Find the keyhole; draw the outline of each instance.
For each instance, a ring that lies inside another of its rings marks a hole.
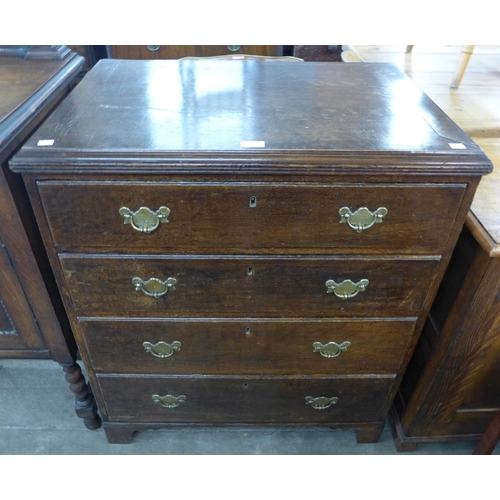
[[[249,385],[248,383],[244,383],[243,386],[244,389],[246,389],[250,386]]]
[[[247,271],[247,275],[253,275],[253,268],[251,267],[249,267]]]
[[[249,205],[251,208],[255,208],[257,205],[257,200],[255,196],[251,196],[250,199]]]
[[[250,335],[251,331],[251,329],[247,327],[245,331],[246,335]]]

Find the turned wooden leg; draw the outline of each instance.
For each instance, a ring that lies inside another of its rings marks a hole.
[[[136,429],[131,426],[110,424],[104,423],[104,429],[107,439],[110,444],[129,444],[132,440],[133,435]]]
[[[70,390],[75,394],[75,411],[78,417],[83,419],[85,427],[90,430],[98,429],[101,425],[101,419],[97,412],[97,406],[90,387],[86,382],[79,365],[75,362],[71,363],[59,363],[63,367],[63,371],[66,373],[65,378],[70,385]]]
[[[377,443],[379,440],[383,430],[385,426],[385,421],[380,423],[362,427],[355,429],[357,439],[357,443]]]

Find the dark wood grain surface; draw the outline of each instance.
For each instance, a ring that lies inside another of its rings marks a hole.
[[[74,55],[65,60],[39,59],[24,59],[13,57],[5,57],[0,59],[1,64],[0,79],[0,152],[5,149],[39,113],[47,112],[53,106],[47,107],[47,103],[59,94],[62,85],[72,83],[84,59]],[[33,123],[29,130],[35,128]]]
[[[397,405],[395,416],[398,422],[397,441],[402,449],[414,448],[418,443],[429,441],[478,440],[500,407],[500,305],[498,300],[500,291],[500,260],[490,255],[465,226],[457,245],[430,312],[430,316],[402,384],[401,395],[405,405]]]
[[[480,176],[491,171],[491,163],[478,146],[394,66],[383,64],[299,63],[212,60],[154,61],[100,60],[47,124],[27,144],[10,165],[23,174],[46,245],[111,442],[128,440],[133,429],[177,423],[271,423],[330,424],[357,429],[359,440],[377,440],[466,217]],[[288,353],[296,355],[331,323],[344,324],[353,344],[336,359],[316,359],[313,366],[307,357],[287,365]],[[387,219],[360,234],[338,221],[339,208],[345,205],[354,211],[360,204],[388,208]],[[137,233],[118,213],[121,206],[133,209],[170,207],[169,221],[148,234]],[[369,280],[366,290],[346,300],[327,292],[327,280]],[[179,341],[184,346],[169,359],[145,359],[139,342],[159,342]],[[157,299],[135,289],[132,278],[151,279],[175,278],[176,286]],[[171,411],[154,404],[150,391],[185,393],[188,400]],[[340,391],[338,406],[318,411],[304,403],[307,396],[336,396],[329,391]],[[165,325],[172,325],[180,339],[162,337]],[[328,373],[324,361],[339,361]],[[369,351],[373,334],[381,344]],[[38,146],[40,140],[54,140],[53,145]],[[286,350],[280,349],[278,339],[288,341]]]
[[[68,93],[84,60],[74,54],[67,53],[65,57],[49,58],[0,57],[0,211],[2,215],[0,226],[0,239],[2,243],[0,296],[13,329],[10,334],[0,332],[0,357],[50,357],[61,362],[71,362],[76,353],[76,347],[47,259],[39,231],[20,176],[13,174],[7,166],[12,155],[34,130]]]
[[[229,376],[225,378],[215,377],[143,377],[98,375],[98,380],[105,394],[107,408],[112,421],[174,422],[231,423],[259,422],[264,423],[308,422],[325,423],[338,420],[361,421],[374,421],[382,419],[388,404],[388,391],[393,382],[393,377],[376,377],[282,378],[278,377],[258,378]],[[152,394],[163,396],[167,394],[186,396],[186,401],[175,408],[165,408],[153,401]],[[309,397],[338,397],[338,402],[323,410],[312,408],[305,400]]]
[[[2,281],[2,285],[0,289],[0,305],[2,317],[2,327],[0,330],[0,349],[7,350],[44,350],[48,348],[40,332],[37,328],[33,314],[12,263],[10,257],[6,252],[5,246],[2,240],[0,239],[2,247],[0,253],[0,266]]]
[[[243,257],[206,258],[205,256],[152,258],[137,256],[71,256],[67,254],[60,257],[61,262],[76,312],[79,316],[172,317],[282,317],[377,317],[411,316],[418,314],[426,297],[439,262],[439,258],[415,259],[304,257],[299,258]],[[136,290],[132,280],[135,276],[145,281],[153,277],[164,281],[171,277],[177,280],[176,288],[156,299]],[[343,299],[327,291],[326,281],[333,280],[340,283],[347,279],[357,283],[364,279],[370,280],[366,290],[349,299]]]
[[[235,153],[239,156],[273,153],[327,152],[331,154],[368,152],[390,157],[399,152],[411,155],[418,153],[450,159],[456,157],[486,164],[481,170],[490,171],[492,167],[478,146],[397,68],[389,64],[352,64],[315,62],[296,64],[281,63],[262,64],[257,61],[147,61],[101,60],[85,78],[85,85],[80,85],[51,118],[42,131],[31,139],[14,165],[27,156],[42,157],[48,153],[36,143],[41,139],[54,141],[50,155],[71,153],[73,158],[102,153],[118,155],[140,153],[143,160],[151,153],[165,151],[170,157],[183,158],[184,152],[197,153],[223,151]],[[263,141],[266,147],[243,147],[241,141]],[[453,149],[450,144],[461,144],[466,149]],[[442,164],[436,170],[443,171]]]
[[[186,57],[198,57],[217,56],[227,54],[251,54],[265,56],[276,56],[277,45],[244,45],[238,46],[216,45],[161,45],[157,46],[137,45],[110,45],[108,49],[110,57],[117,59],[141,59],[145,60],[154,59],[176,59]],[[230,51],[229,47],[233,48]]]
[[[326,320],[305,320],[293,321],[289,319],[260,321],[255,319],[219,320],[129,320],[117,319],[106,320],[81,320],[80,325],[95,371],[102,373],[124,373],[185,374],[196,373],[213,375],[239,373],[243,375],[258,375],[263,373],[282,374],[334,375],[354,373],[366,375],[377,373],[391,374],[399,370],[415,325],[414,318],[391,320],[366,321]],[[143,345],[144,341],[153,344],[160,342],[181,342],[181,347],[168,358],[160,358],[147,351]],[[338,352],[338,356],[329,358],[322,356],[312,345],[316,342],[327,344],[333,341],[339,345],[349,342],[349,346]]]
[[[428,254],[441,252],[447,244],[447,233],[436,229],[436,219],[441,227],[451,225],[456,217],[459,204],[465,190],[465,185],[425,184],[378,184],[328,185],[269,183],[142,183],[73,183],[67,182],[41,182],[39,190],[47,211],[53,238],[59,250],[85,251],[169,253],[173,252],[206,253],[265,253],[270,251],[282,253],[333,253]],[[148,235],[135,230],[118,212],[122,206],[136,212],[143,205],[156,212],[163,205],[170,209],[168,220]],[[369,207],[373,213],[382,206],[388,211],[383,221],[360,233],[341,221],[339,210],[347,206],[354,212],[361,207]]]

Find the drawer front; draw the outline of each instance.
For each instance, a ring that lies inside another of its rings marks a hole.
[[[145,184],[131,183],[109,184],[41,182],[39,188],[55,244],[62,251],[153,253],[268,253],[318,253],[337,254],[399,253],[414,254],[440,253],[445,245],[465,189],[464,185],[424,185],[329,186],[246,184]],[[365,215],[363,230],[357,231],[348,224],[358,227],[361,212]],[[355,215],[358,209],[366,209]]]
[[[231,45],[145,45],[114,45],[109,47],[113,58],[118,59],[139,59],[143,60],[152,59],[175,59],[187,57],[195,57],[214,56],[236,54],[250,54],[270,56],[275,56],[277,46],[263,45],[252,46],[246,45],[239,46]]]
[[[60,259],[76,311],[78,316],[137,317],[383,317],[417,316],[428,291],[438,260],[355,258],[233,258],[179,257],[147,258],[136,256],[79,256],[61,255]],[[336,295],[352,295],[344,299]]]
[[[380,421],[385,418],[389,407],[391,391],[394,381],[393,377],[377,378],[358,378],[354,377],[318,379],[300,378],[270,378],[266,379],[231,377],[218,378],[212,377],[183,378],[179,377],[98,376],[110,421],[202,423],[311,423]]]
[[[296,374],[313,375],[324,375],[394,373],[400,369],[414,326],[414,321],[338,321],[334,320],[304,321],[261,321],[249,320],[183,321],[175,320],[153,321],[81,321],[80,326],[94,369],[98,372],[136,374],[235,374],[248,375],[269,374],[292,375]]]

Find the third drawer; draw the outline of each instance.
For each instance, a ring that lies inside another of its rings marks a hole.
[[[141,374],[229,374],[256,375],[264,373],[285,375],[298,373],[312,375],[394,373],[399,371],[411,340],[415,324],[412,318],[404,319],[363,321],[357,320],[274,320],[261,321],[248,319],[230,320],[116,320],[110,321],[94,320],[80,321],[80,327],[94,368],[97,372]]]

